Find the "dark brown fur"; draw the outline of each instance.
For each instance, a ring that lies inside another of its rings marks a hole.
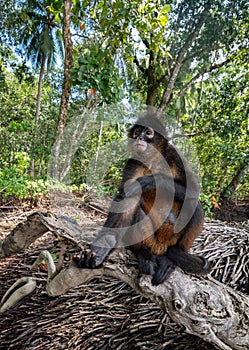
[[[187,253],[193,242],[203,229],[203,213],[198,199],[199,189],[195,179],[186,161],[172,145],[168,142],[163,125],[154,115],[148,114],[136,122],[129,132],[129,147],[132,152],[132,157],[128,160],[123,172],[123,176],[118,194],[112,203],[107,220],[102,230],[91,247],[90,253],[84,254],[75,260],[79,266],[94,267],[100,265],[113,248],[120,242],[130,246],[137,258],[141,273],[153,275],[152,283],[156,285],[167,279],[177,264],[187,273],[203,274],[207,273],[210,267],[206,260]],[[116,205],[121,205],[121,212],[115,212]],[[114,228],[118,228],[116,233],[112,233]],[[122,228],[127,228],[123,234]]]

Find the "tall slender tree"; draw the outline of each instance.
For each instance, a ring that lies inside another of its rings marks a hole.
[[[21,34],[21,45],[25,50],[27,59],[33,64],[34,68],[39,68],[39,76],[36,109],[35,120],[38,121],[40,114],[42,90],[42,81],[46,67],[48,69],[57,61],[58,55],[62,57],[64,53],[62,31],[57,21],[55,21],[55,14],[51,10],[51,1],[45,0],[28,0],[26,7],[24,10],[27,16],[27,20],[23,25],[20,32]]]
[[[59,56],[62,58],[64,54],[62,31],[58,21],[55,21],[56,12],[51,11],[53,8],[53,1],[45,0],[28,0],[23,9],[24,16],[27,16],[26,21],[23,21],[20,32],[21,42],[21,46],[25,51],[26,59],[32,63],[35,70],[39,68],[39,75],[37,95],[35,119],[35,127],[40,117],[42,92],[42,87],[44,72],[53,66]],[[35,158],[33,154],[33,145],[31,151],[30,173],[33,177],[35,174]],[[33,138],[35,142],[36,134]],[[35,128],[35,134],[36,132],[36,126]]]
[[[64,0],[63,25],[63,36],[65,51],[64,68],[64,72],[62,92],[60,107],[60,111],[58,123],[57,128],[56,139],[53,150],[53,162],[52,166],[50,170],[50,175],[55,178],[62,180],[61,176],[58,169],[59,157],[62,139],[64,129],[66,125],[69,100],[70,96],[71,89],[70,82],[70,70],[73,64],[73,45],[71,37],[71,33],[70,28],[71,24],[71,20],[72,0]]]

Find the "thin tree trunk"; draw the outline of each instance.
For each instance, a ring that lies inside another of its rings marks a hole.
[[[79,145],[83,135],[87,127],[87,120],[84,119],[82,115],[74,121],[74,125],[73,132],[69,132],[67,136],[68,140],[63,139],[61,145],[64,145],[66,141],[67,142],[66,153],[63,154],[63,164],[59,164],[61,165],[57,168],[59,176],[59,180],[62,181],[68,174],[70,170],[73,157],[75,153],[75,152]],[[62,154],[62,152],[60,152],[60,157]]]
[[[36,106],[35,123],[35,127],[34,134],[32,142],[34,144],[37,134],[37,128],[36,128],[38,120],[39,120],[40,116],[41,105],[42,89],[43,78],[45,66],[46,59],[46,55],[44,53],[42,57],[40,72],[39,75],[38,88]],[[30,174],[33,178],[35,175],[35,160],[33,154],[31,154],[30,167]],[[31,151],[33,151],[33,146],[32,149]]]
[[[243,163],[234,175],[231,181],[228,186],[225,187],[220,194],[220,200],[224,200],[226,196],[228,193],[233,194],[236,189],[244,176],[249,170],[249,164],[247,163]]]
[[[98,142],[97,147],[95,160],[94,173],[96,173],[97,169],[97,165],[99,157],[99,152],[101,144],[102,137],[103,127],[103,121],[101,121],[100,126],[99,134],[98,138]]]
[[[53,163],[51,167],[51,177],[56,178],[60,180],[59,169],[58,171],[60,149],[63,137],[63,132],[66,126],[67,118],[68,107],[71,89],[70,86],[70,70],[72,67],[73,62],[72,53],[72,42],[70,29],[72,0],[65,0],[64,3],[63,29],[63,36],[65,53],[64,68],[64,77],[60,108],[59,119],[57,127],[56,139],[53,150]]]
[[[42,89],[43,78],[45,66],[46,56],[47,55],[43,54],[42,59],[40,71],[39,75],[38,88],[37,98],[36,109],[35,122],[37,122],[39,120],[40,114],[41,105]]]
[[[189,36],[187,40],[180,51],[177,58],[168,83],[166,88],[163,94],[162,101],[160,107],[160,111],[163,113],[166,109],[170,100],[172,92],[174,88],[175,82],[181,69],[183,62],[184,58],[190,47],[194,42],[199,34],[203,25],[204,24],[207,17],[207,13],[210,7],[210,2],[208,2],[201,16],[199,21],[196,26],[194,31]]]
[[[155,103],[157,94],[158,84],[154,83],[156,84],[150,85],[148,87],[146,102],[146,105],[151,107],[155,106]]]

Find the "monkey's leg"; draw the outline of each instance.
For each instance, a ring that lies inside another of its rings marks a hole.
[[[168,258],[172,261],[178,266],[185,272],[191,274],[205,275],[206,274],[210,272],[211,268],[211,263],[206,259],[204,257],[198,256],[193,255],[184,251],[178,246],[171,246],[173,247],[169,247],[166,254]]]
[[[183,227],[181,231],[182,232],[181,237],[178,242],[183,251],[188,251],[191,247],[195,239],[199,236],[203,229],[204,217],[203,211],[200,203],[198,200],[194,213],[189,217],[188,217],[186,222],[182,222]],[[178,216],[177,221],[174,230],[175,232],[179,232],[178,231],[176,227],[178,223],[179,218]],[[182,214],[181,211],[179,216]]]
[[[138,263],[138,267],[141,274],[152,275],[155,273],[157,264],[156,256],[150,252],[148,248],[144,247],[140,247],[139,249],[132,249],[135,256],[136,256]]]
[[[203,228],[204,215],[201,206],[199,202],[198,203],[196,209],[192,217],[184,229],[182,236],[178,242],[178,245],[169,247],[166,253],[169,259],[176,263],[184,271],[191,274],[207,274],[211,269],[211,265],[204,257],[200,257],[187,253],[193,243],[195,239],[201,232]]]
[[[175,270],[176,264],[165,255],[161,255],[163,256],[158,256],[156,257],[157,263],[157,268],[155,274],[154,273],[151,283],[152,281],[152,285],[158,285],[162,283],[169,278],[169,277],[174,270]]]

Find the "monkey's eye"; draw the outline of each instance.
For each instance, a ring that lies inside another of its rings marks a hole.
[[[145,133],[148,138],[153,138],[154,136],[154,130],[152,128],[148,128]]]

